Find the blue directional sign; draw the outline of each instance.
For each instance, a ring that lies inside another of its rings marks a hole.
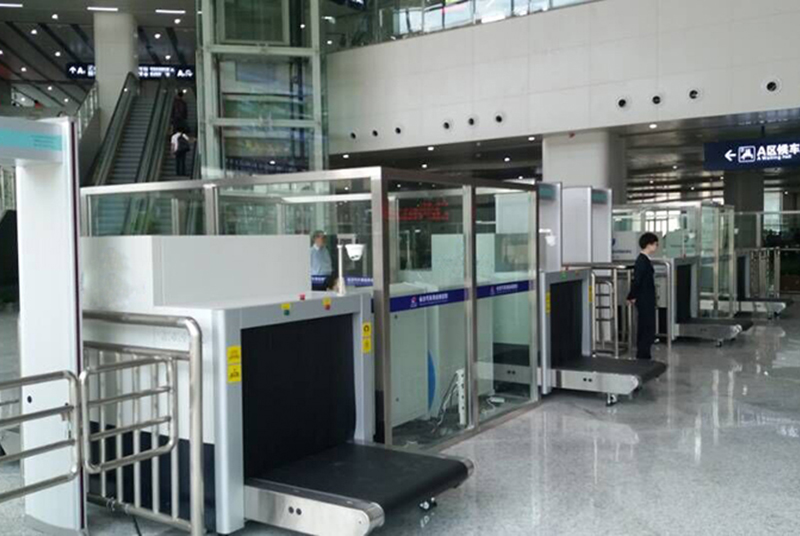
[[[195,67],[192,65],[155,65],[143,64],[139,66],[139,79],[175,78],[185,80],[193,80],[195,76]],[[94,79],[96,76],[96,66],[92,63],[67,63],[66,74],[69,79]]]
[[[771,139],[765,138],[753,140],[746,140],[712,143],[705,144],[705,155],[704,168],[709,171],[758,169],[791,166],[800,166],[800,136],[793,139]]]

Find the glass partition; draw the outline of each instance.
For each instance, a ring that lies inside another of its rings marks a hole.
[[[535,390],[533,368],[536,364],[538,341],[536,337],[537,311],[535,307],[536,249],[530,230],[535,228],[535,193],[500,189],[478,188],[476,194],[476,237],[478,297],[478,383],[481,420],[487,420],[497,415],[514,409],[530,401]]]
[[[81,191],[84,234],[94,236],[142,234],[303,235],[309,239],[310,290],[332,290],[342,274],[346,292],[369,292],[373,299],[377,440],[400,446],[431,446],[452,440],[498,415],[538,400],[536,373],[536,196],[534,186],[518,184],[497,188],[493,182],[370,168],[277,175],[86,188]],[[362,255],[348,252],[349,244],[364,246]]]

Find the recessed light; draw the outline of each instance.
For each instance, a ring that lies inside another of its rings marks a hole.
[[[693,187],[692,185],[691,190],[694,191],[695,189],[694,185]]]
[[[423,169],[427,169],[428,167],[428,165],[424,163],[424,164],[421,165],[422,170]]]
[[[276,161],[274,160],[270,160],[269,163],[271,165],[275,165],[276,163]]]
[[[657,129],[658,127],[658,125],[654,123],[651,123],[649,126],[650,129]]]
[[[428,146],[427,149],[429,151],[434,151],[435,149],[435,147],[433,146]]]
[[[34,28],[35,29],[31,29],[30,34],[32,35],[36,35],[38,34],[38,30]]]
[[[53,86],[48,86],[47,89],[48,91],[52,91],[53,90]]]
[[[673,165],[672,168],[673,170],[677,170],[678,169],[678,165]]]
[[[118,12],[120,8],[114,7],[113,7],[91,6],[90,5],[87,9],[88,11],[105,12]]]
[[[25,102],[26,100],[26,99],[24,96],[20,98],[21,102]]]
[[[343,157],[343,159],[349,159],[350,155],[349,154],[345,154],[341,157]]]
[[[532,142],[536,140],[536,137],[534,136],[529,136],[527,140]]]
[[[181,19],[180,18],[176,18],[174,21],[175,24],[178,25],[181,23]]]
[[[182,15],[186,13],[186,11],[185,10],[165,9],[156,9],[155,12],[161,14],[175,14]]]
[[[511,158],[507,156],[503,159],[505,160],[503,161],[507,163],[511,161]]]
[[[159,39],[161,38],[161,34],[160,33],[156,33],[155,35],[154,33],[154,37],[155,39]]]
[[[333,41],[331,40],[327,40],[327,45],[333,45]]]
[[[166,55],[165,58],[167,61],[171,60],[171,55]]]
[[[55,57],[61,57],[62,53],[59,51],[57,51],[54,53]]]
[[[0,8],[22,8],[24,4],[18,3],[0,3]]]
[[[20,71],[24,73],[27,72],[27,68],[25,67],[21,67]]]
[[[57,20],[59,19],[59,15],[54,13],[54,14],[51,15],[51,17],[53,20]]]
[[[64,102],[67,103],[69,102],[69,98],[64,98]]]
[[[524,178],[524,176],[523,175],[519,175],[518,178],[519,180],[523,180]]]
[[[306,27],[307,26],[303,23],[300,24],[300,29],[305,29]]]
[[[0,49],[0,55],[1,57],[4,53],[3,50]]]

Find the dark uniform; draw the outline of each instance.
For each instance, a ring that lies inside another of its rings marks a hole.
[[[651,359],[651,347],[655,340],[656,322],[656,300],[654,270],[652,263],[647,255],[640,253],[635,263],[633,280],[628,299],[635,299],[638,316],[637,359]]]

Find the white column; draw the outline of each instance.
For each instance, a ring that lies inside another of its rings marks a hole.
[[[105,135],[125,79],[130,71],[138,75],[138,37],[136,20],[132,15],[124,13],[94,13],[94,38],[100,111],[101,133]]]
[[[543,143],[543,177],[545,182],[561,182],[565,187],[576,186],[587,186],[613,189],[613,204],[624,204],[626,200],[626,170],[624,142],[619,136],[608,131],[587,131],[575,133],[550,135],[545,137]]]

